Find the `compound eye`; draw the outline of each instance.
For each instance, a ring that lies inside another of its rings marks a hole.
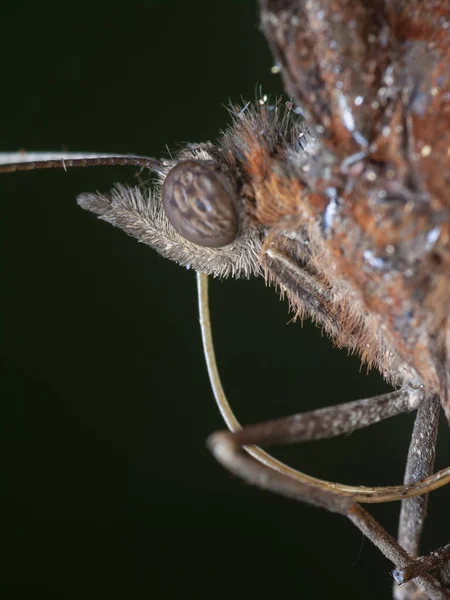
[[[164,182],[162,189],[162,199],[164,210],[172,226],[186,239],[198,245],[209,247],[218,247],[225,246],[233,242],[238,237],[239,227],[235,198],[232,190],[228,190],[223,176],[215,171],[212,167],[201,161],[187,160],[181,162],[170,170]]]

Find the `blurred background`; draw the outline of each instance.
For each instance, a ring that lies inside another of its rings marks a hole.
[[[301,597],[390,598],[390,564],[341,517],[256,490],[226,473],[204,448],[208,434],[223,427],[209,387],[200,344],[194,274],[164,260],[143,245],[78,208],[74,199],[82,191],[109,190],[114,182],[135,183],[133,168],[102,168],[1,175],[1,207],[1,451],[0,458],[3,573],[0,582],[5,598],[24,598],[37,593],[56,598],[158,597],[165,598],[228,596],[235,598]],[[272,60],[258,25],[256,2],[129,1],[102,7],[93,3],[87,10],[63,2],[54,10],[11,3],[3,9],[2,48],[2,93],[0,97],[0,151],[39,150],[103,151],[163,156],[184,142],[213,140],[229,121],[225,105],[254,99],[259,88],[271,96],[283,92],[279,76],[270,74]],[[212,281],[212,312],[219,365],[225,387],[240,420],[246,424],[388,391],[377,372],[367,374],[357,358],[335,348],[310,322],[290,324],[289,306],[261,281]],[[413,420],[410,414],[344,438],[276,450],[277,455],[311,474],[350,483],[372,485],[400,484]],[[444,489],[433,494],[424,550],[448,543],[448,528],[441,524],[450,493]],[[370,509],[394,535],[399,506],[394,504]],[[448,435],[444,430],[437,467],[445,466]]]

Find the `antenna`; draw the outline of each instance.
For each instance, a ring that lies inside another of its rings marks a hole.
[[[94,153],[58,152],[17,152],[15,153],[0,153],[0,173],[8,173],[13,172],[60,168],[66,170],[69,168],[103,166],[138,166],[158,173],[163,174],[167,165],[163,162],[150,157],[136,155],[118,154]]]

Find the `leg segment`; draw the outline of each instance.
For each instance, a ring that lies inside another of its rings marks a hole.
[[[236,419],[229,405],[220,381],[213,347],[207,293],[207,281],[204,275],[198,274],[200,318],[205,356],[212,387],[221,412],[231,431],[219,432],[210,437],[208,444],[215,457],[232,472],[250,483],[293,499],[315,505],[346,516],[398,567],[397,571],[409,569],[413,574],[417,587],[431,600],[450,598],[450,593],[440,581],[425,571],[411,555],[382,528],[356,501],[372,502],[403,499],[432,490],[450,477],[450,468],[425,479],[420,479],[421,474],[428,475],[434,461],[434,445],[437,423],[436,398],[424,400],[422,391],[412,388],[405,389],[381,396],[308,412],[277,420],[242,428]],[[315,440],[341,435],[375,423],[385,418],[420,407],[423,403],[424,407],[420,412],[414,431],[407,471],[407,485],[391,488],[366,488],[346,486],[316,479],[287,467],[259,448],[258,445]],[[406,528],[411,539],[411,548],[418,541],[424,516],[423,509],[417,509],[423,504],[415,503],[406,515],[405,523],[419,510],[418,526]],[[418,474],[414,470],[424,436],[426,440],[424,447],[427,451]]]
[[[333,491],[332,487],[326,488],[317,487],[291,478],[259,462],[247,454],[244,445],[256,443],[260,444],[265,442],[264,425],[255,426],[233,433],[225,431],[214,434],[209,438],[208,444],[215,457],[227,468],[246,481],[261,488],[280,494],[295,500],[308,503],[348,517],[382,552],[385,556],[395,564],[409,565],[415,561],[385,530],[374,518],[355,502],[351,496],[345,496]],[[425,573],[418,577],[415,581],[419,588],[425,592],[430,600],[442,600],[450,597],[450,595],[435,577]]]
[[[351,497],[353,501],[370,502],[380,502],[396,500],[423,493],[447,483],[450,479],[450,467],[427,480],[410,485],[408,490],[403,486],[392,486],[385,488],[371,488],[333,483],[318,479],[297,471],[285,465],[255,445],[258,439],[268,444],[316,440],[351,432],[378,422],[383,419],[417,408],[423,400],[423,390],[410,387],[384,395],[308,412],[283,419],[272,421],[246,428],[247,441],[241,443],[246,446],[245,450],[258,461],[274,470],[302,483]],[[216,362],[212,337],[208,298],[208,280],[206,275],[198,273],[197,276],[200,322],[205,359],[212,388],[220,411],[227,425],[232,432],[238,432],[242,429],[229,404],[222,386]],[[221,441],[227,444],[227,440],[221,435]],[[233,443],[239,443],[234,438]]]
[[[419,407],[416,418],[408,454],[404,483],[409,484],[428,477],[433,471],[435,455],[435,448],[439,423],[440,403],[437,395],[429,398]],[[427,512],[428,495],[422,495],[403,500],[401,507],[398,537],[399,544],[412,556],[416,558],[419,554],[420,540]],[[413,582],[405,583],[419,574],[425,572],[431,568],[426,561],[422,561],[422,571],[418,570],[419,562],[414,562],[414,567],[394,570],[394,576],[397,582],[406,584],[393,589],[396,600],[407,600],[413,597],[416,592],[416,586]]]
[[[411,561],[411,557],[406,550],[399,545],[370,514],[357,504],[354,504],[351,508],[347,516],[360,530],[383,554],[387,558],[395,564],[406,564]],[[415,583],[421,592],[426,595],[421,597],[431,600],[440,600],[450,598],[450,593],[441,583],[441,582],[424,570],[415,578]],[[415,597],[419,599],[418,593]],[[414,596],[409,596],[409,598],[413,598]],[[417,561],[413,561],[415,565]]]
[[[421,557],[401,569],[395,570],[395,576],[402,582],[408,582],[417,577],[441,567],[447,563],[450,559],[450,544],[447,545],[437,550],[432,552],[427,556]]]

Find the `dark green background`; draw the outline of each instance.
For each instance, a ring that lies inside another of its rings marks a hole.
[[[115,181],[134,183],[132,168],[6,174],[0,178],[2,224],[1,469],[1,542],[4,552],[0,585],[7,599],[44,595],[54,598],[205,598],[210,597],[389,598],[390,566],[345,519],[253,489],[228,475],[204,448],[207,435],[223,426],[209,389],[200,346],[193,273],[168,263],[144,246],[79,209],[74,200],[80,191],[108,190]],[[280,78],[270,74],[271,58],[260,33],[255,2],[132,2],[86,6],[64,3],[48,9],[19,4],[3,10],[0,112],[0,150],[57,150],[127,152],[160,156],[184,141],[212,140],[228,119],[224,104],[253,99],[260,84],[266,93],[281,93]],[[364,375],[357,359],[337,350],[311,324],[289,324],[288,306],[260,281],[215,281],[211,291],[218,356],[226,389],[240,418],[246,423],[378,393],[387,389],[377,374]],[[280,450],[278,455],[314,474],[351,483],[384,484],[401,482],[412,416],[400,418],[346,438]],[[448,541],[448,528],[438,524],[450,495],[444,490],[434,494],[426,545],[435,547]],[[374,510],[394,533],[398,504]]]

